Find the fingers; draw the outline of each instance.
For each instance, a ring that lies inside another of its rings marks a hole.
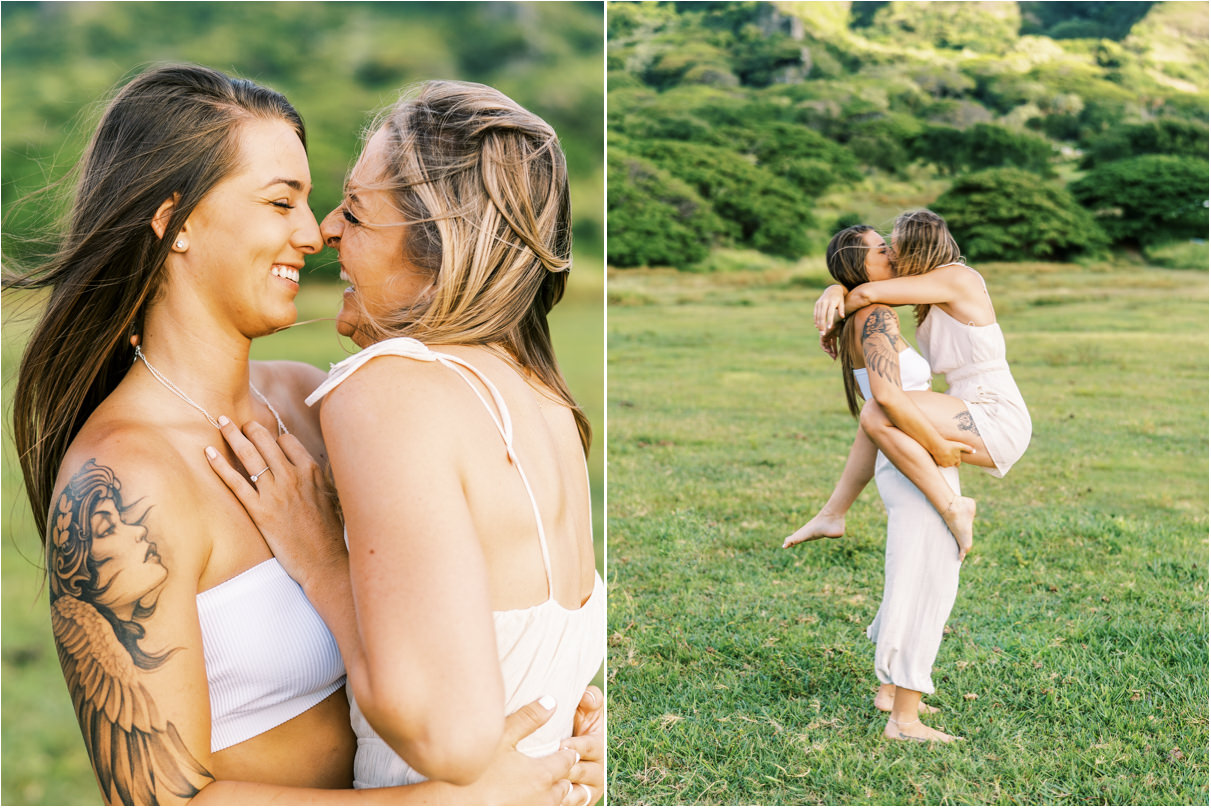
[[[506,717],[503,735],[504,741],[510,746],[514,746],[524,738],[531,734],[551,718],[555,708],[555,700],[549,696],[544,697],[528,704]]]
[[[218,418],[221,434],[243,467],[247,475],[255,474],[270,464],[263,460],[263,456],[259,450],[239,428],[229,419],[225,415]]]
[[[205,450],[206,456],[212,468],[234,494],[244,503],[256,498],[256,492],[245,476],[234,468],[214,447],[207,446]]]
[[[585,691],[574,715],[573,730],[573,735],[582,735],[601,731],[604,721],[604,697],[601,690],[595,686],[589,686]]]
[[[286,457],[274,436],[259,422],[253,421],[244,425],[242,429],[243,433],[255,448],[262,461],[260,465],[250,469],[249,472],[255,474],[258,470],[267,466],[275,476],[280,476],[288,462]]]
[[[578,710],[588,712],[598,709],[603,704],[603,693],[596,685],[590,685],[585,691],[578,706]]]
[[[299,439],[292,434],[286,433],[277,438],[277,443],[289,462],[301,468],[305,468],[318,465],[315,460]]]
[[[604,737],[598,734],[571,737],[561,741],[561,748],[574,752],[577,756],[571,767],[573,782],[582,782],[586,778],[575,776],[586,774],[585,767],[592,764],[600,765],[605,750]]]

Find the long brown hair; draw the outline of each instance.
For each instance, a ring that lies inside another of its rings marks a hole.
[[[869,280],[866,269],[867,252],[871,249],[864,241],[865,234],[876,229],[868,225],[858,224],[841,230],[831,238],[826,251],[826,262],[830,275],[848,291]],[[838,342],[838,352],[842,363],[843,379],[848,407],[854,417],[858,417],[861,409],[859,388],[853,372],[856,365],[856,346],[853,337],[853,317],[843,319]]]
[[[420,83],[378,118],[367,134],[387,131],[388,175],[381,179],[407,223],[403,261],[431,278],[430,292],[416,303],[377,320],[363,310],[361,322],[368,325],[375,340],[404,335],[435,344],[499,344],[524,368],[538,377],[555,398],[572,410],[586,455],[591,442],[591,425],[571,394],[557,364],[546,315],[563,295],[572,261],[571,207],[565,158],[554,130],[546,122],[494,88],[470,82],[432,81]]]
[[[306,144],[302,118],[281,94],[248,81],[194,65],[168,65],[143,72],[120,90],[107,107],[81,161],[72,205],[59,247],[41,267],[4,280],[5,289],[51,287],[47,306],[29,339],[21,363],[14,399],[14,438],[36,524],[44,543],[54,481],[68,447],[92,412],[114,390],[134,360],[129,337],[137,331],[145,307],[154,298],[164,278],[165,261],[178,232],[204,195],[239,166],[239,124],[250,119],[285,120]],[[150,223],[162,203],[176,199],[163,239],[156,235]]]
[[[895,221],[891,238],[895,254],[895,273],[897,277],[923,274],[945,264],[963,262],[961,251],[948,229],[944,219],[934,212],[922,209],[903,213]],[[931,304],[919,304],[914,307],[917,326],[923,322],[929,311]]]

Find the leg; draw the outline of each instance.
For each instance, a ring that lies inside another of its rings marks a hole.
[[[925,496],[947,523],[959,546],[960,560],[967,554],[973,542],[973,527],[976,505],[972,498],[958,496],[943,477],[933,458],[925,448],[893,423],[876,401],[870,399],[863,407],[860,418],[861,427],[884,454]],[[953,410],[954,404],[966,412],[962,401],[942,394],[920,392],[908,394],[943,436],[953,440],[960,440],[976,449],[975,459],[988,458],[987,450],[978,434],[973,437],[951,437],[959,429],[955,426],[953,414],[948,418],[944,408]],[[923,395],[947,400],[940,402],[929,399],[918,399]]]
[[[902,687],[897,687],[894,702],[888,722],[884,730],[884,737],[891,740],[935,741],[945,743],[963,739],[956,736],[952,736],[929,727],[920,722],[919,712],[921,693]]]
[[[873,476],[877,449],[865,432],[859,428],[852,446],[840,479],[821,511],[801,528],[784,540],[782,547],[787,548],[799,543],[824,537],[838,537],[843,534],[845,526],[845,514]]]
[[[874,699],[875,708],[883,712],[891,712],[893,708],[895,696],[898,687],[894,684],[881,684]],[[926,704],[923,701],[919,703],[919,712],[925,714],[932,714],[940,712],[939,708]]]

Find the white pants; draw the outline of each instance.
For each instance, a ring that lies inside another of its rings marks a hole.
[[[888,515],[884,595],[879,609],[867,632],[867,637],[876,643],[875,667],[879,682],[926,693],[934,693],[931,673],[946,623],[956,598],[960,566],[957,543],[941,516],[925,497],[880,451],[876,458],[875,479]],[[960,492],[958,468],[942,468],[942,474],[956,494]]]

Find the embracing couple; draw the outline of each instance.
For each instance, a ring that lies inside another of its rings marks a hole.
[[[826,252],[827,268],[837,284],[826,289],[815,305],[814,318],[825,352],[841,358],[847,401],[860,425],[840,480],[821,511],[783,542],[783,547],[844,533],[846,512],[873,476],[888,514],[883,600],[866,635],[876,643],[875,668],[880,685],[874,704],[890,714],[883,735],[889,739],[950,742],[957,738],[922,724],[920,715],[938,710],[921,702],[922,695],[934,692],[931,672],[957,592],[960,564],[972,546],[976,501],[961,495],[957,467],[963,461],[1002,478],[1024,453],[1031,437],[1031,419],[1007,363],[1004,339],[982,276],[964,264],[960,250],[941,216],[926,210],[903,213],[894,223],[890,249],[874,227],[856,224],[833,235]],[[920,355],[901,337],[898,318],[891,306],[915,305]],[[931,391],[932,373],[945,374],[947,394]]]
[[[589,683],[602,662],[606,593],[594,565],[586,464],[591,429],[560,374],[546,322],[564,290],[571,262],[569,195],[564,156],[552,127],[493,88],[462,82],[424,82],[374,120],[337,208],[318,223],[307,204],[311,185],[303,121],[285,97],[273,90],[202,67],[178,65],[152,69],[129,82],[108,105],[86,151],[61,247],[47,263],[5,285],[51,288],[23,358],[14,403],[14,431],[29,497],[45,544],[54,637],[102,796],[109,803],[592,803],[604,790],[604,699]],[[325,373],[295,362],[249,362],[250,342],[293,324],[304,255],[334,249],[348,281],[336,327],[362,350]]]

